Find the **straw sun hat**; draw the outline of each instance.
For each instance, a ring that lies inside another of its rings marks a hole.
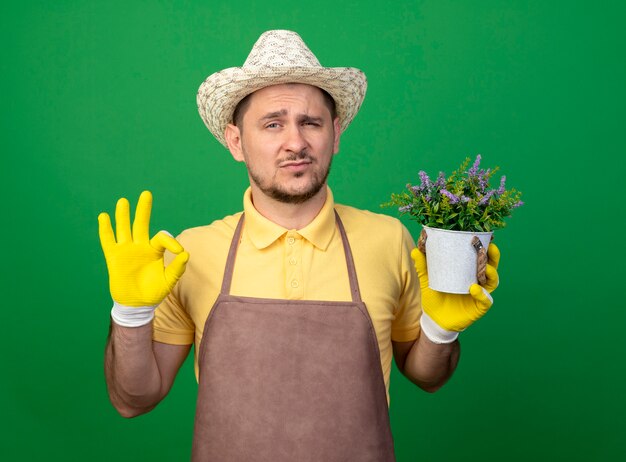
[[[254,45],[242,67],[228,68],[209,76],[200,86],[197,96],[198,109],[201,117],[207,127],[220,143],[227,147],[224,135],[226,125],[231,123],[235,107],[244,97],[264,87],[284,83],[303,83],[321,88],[330,94],[334,99],[342,133],[346,129],[358,111],[364,98],[367,86],[366,78],[363,72],[355,68],[323,68],[315,56],[297,33],[285,30],[271,30],[263,33]]]

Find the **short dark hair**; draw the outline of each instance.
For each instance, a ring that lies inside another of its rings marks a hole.
[[[238,128],[242,129],[243,125],[243,117],[246,111],[249,106],[252,93],[250,93],[241,100],[237,105],[233,113],[232,123],[238,127]],[[321,91],[324,99],[325,104],[329,110],[331,115],[331,119],[333,120],[337,117],[336,110],[336,104],[334,100],[330,94],[322,88],[316,87]]]

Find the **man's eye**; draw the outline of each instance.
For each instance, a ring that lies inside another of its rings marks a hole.
[[[266,125],[266,128],[278,128],[279,126],[279,124],[275,122],[271,123],[270,123]]]

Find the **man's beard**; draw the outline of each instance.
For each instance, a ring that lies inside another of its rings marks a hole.
[[[261,178],[251,169],[249,169],[250,178],[265,195],[279,202],[291,204],[301,204],[313,198],[325,185],[330,172],[332,161],[332,156],[328,166],[325,170],[318,172],[313,172],[310,185],[305,190],[299,193],[291,193],[285,190],[278,184],[272,181],[268,184],[264,184]],[[303,160],[310,160],[314,165],[317,161],[303,151],[284,160],[288,161]],[[297,173],[293,176],[300,177],[304,173]]]

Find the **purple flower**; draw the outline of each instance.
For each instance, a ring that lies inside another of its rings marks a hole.
[[[525,204],[524,203],[524,202],[520,200],[520,201],[517,202],[510,207],[513,209],[517,208],[519,207]]]
[[[460,199],[461,199],[461,202],[466,203],[470,201],[470,198],[464,195],[462,195]]]
[[[425,171],[419,171],[419,174],[418,172],[421,182],[421,186],[424,187],[430,187],[432,183],[429,177]]]
[[[422,190],[423,188],[420,186],[413,186],[407,185],[407,188],[417,197]]]
[[[489,201],[490,199],[496,191],[497,190],[489,190],[486,195],[483,196],[479,202],[479,205],[486,205]]]
[[[489,169],[485,170],[480,170],[478,173],[479,186],[482,191],[485,191],[488,185],[488,178],[491,171],[490,167]]]
[[[471,177],[475,176],[477,174],[481,159],[481,155],[479,154],[478,154],[474,163],[470,169],[468,171],[468,175]]]
[[[451,193],[445,189],[441,189],[441,194],[449,198],[451,204],[454,204],[459,202],[459,197]]]
[[[498,191],[497,189],[497,194],[500,195],[501,195],[505,192],[505,188],[506,176],[502,176],[500,181],[500,185]]]
[[[424,195],[424,199],[426,202],[430,202],[431,201],[431,197],[430,195],[426,195],[425,197]]]
[[[445,186],[446,180],[444,172],[439,172],[439,174],[434,186],[438,188],[442,188]]]

